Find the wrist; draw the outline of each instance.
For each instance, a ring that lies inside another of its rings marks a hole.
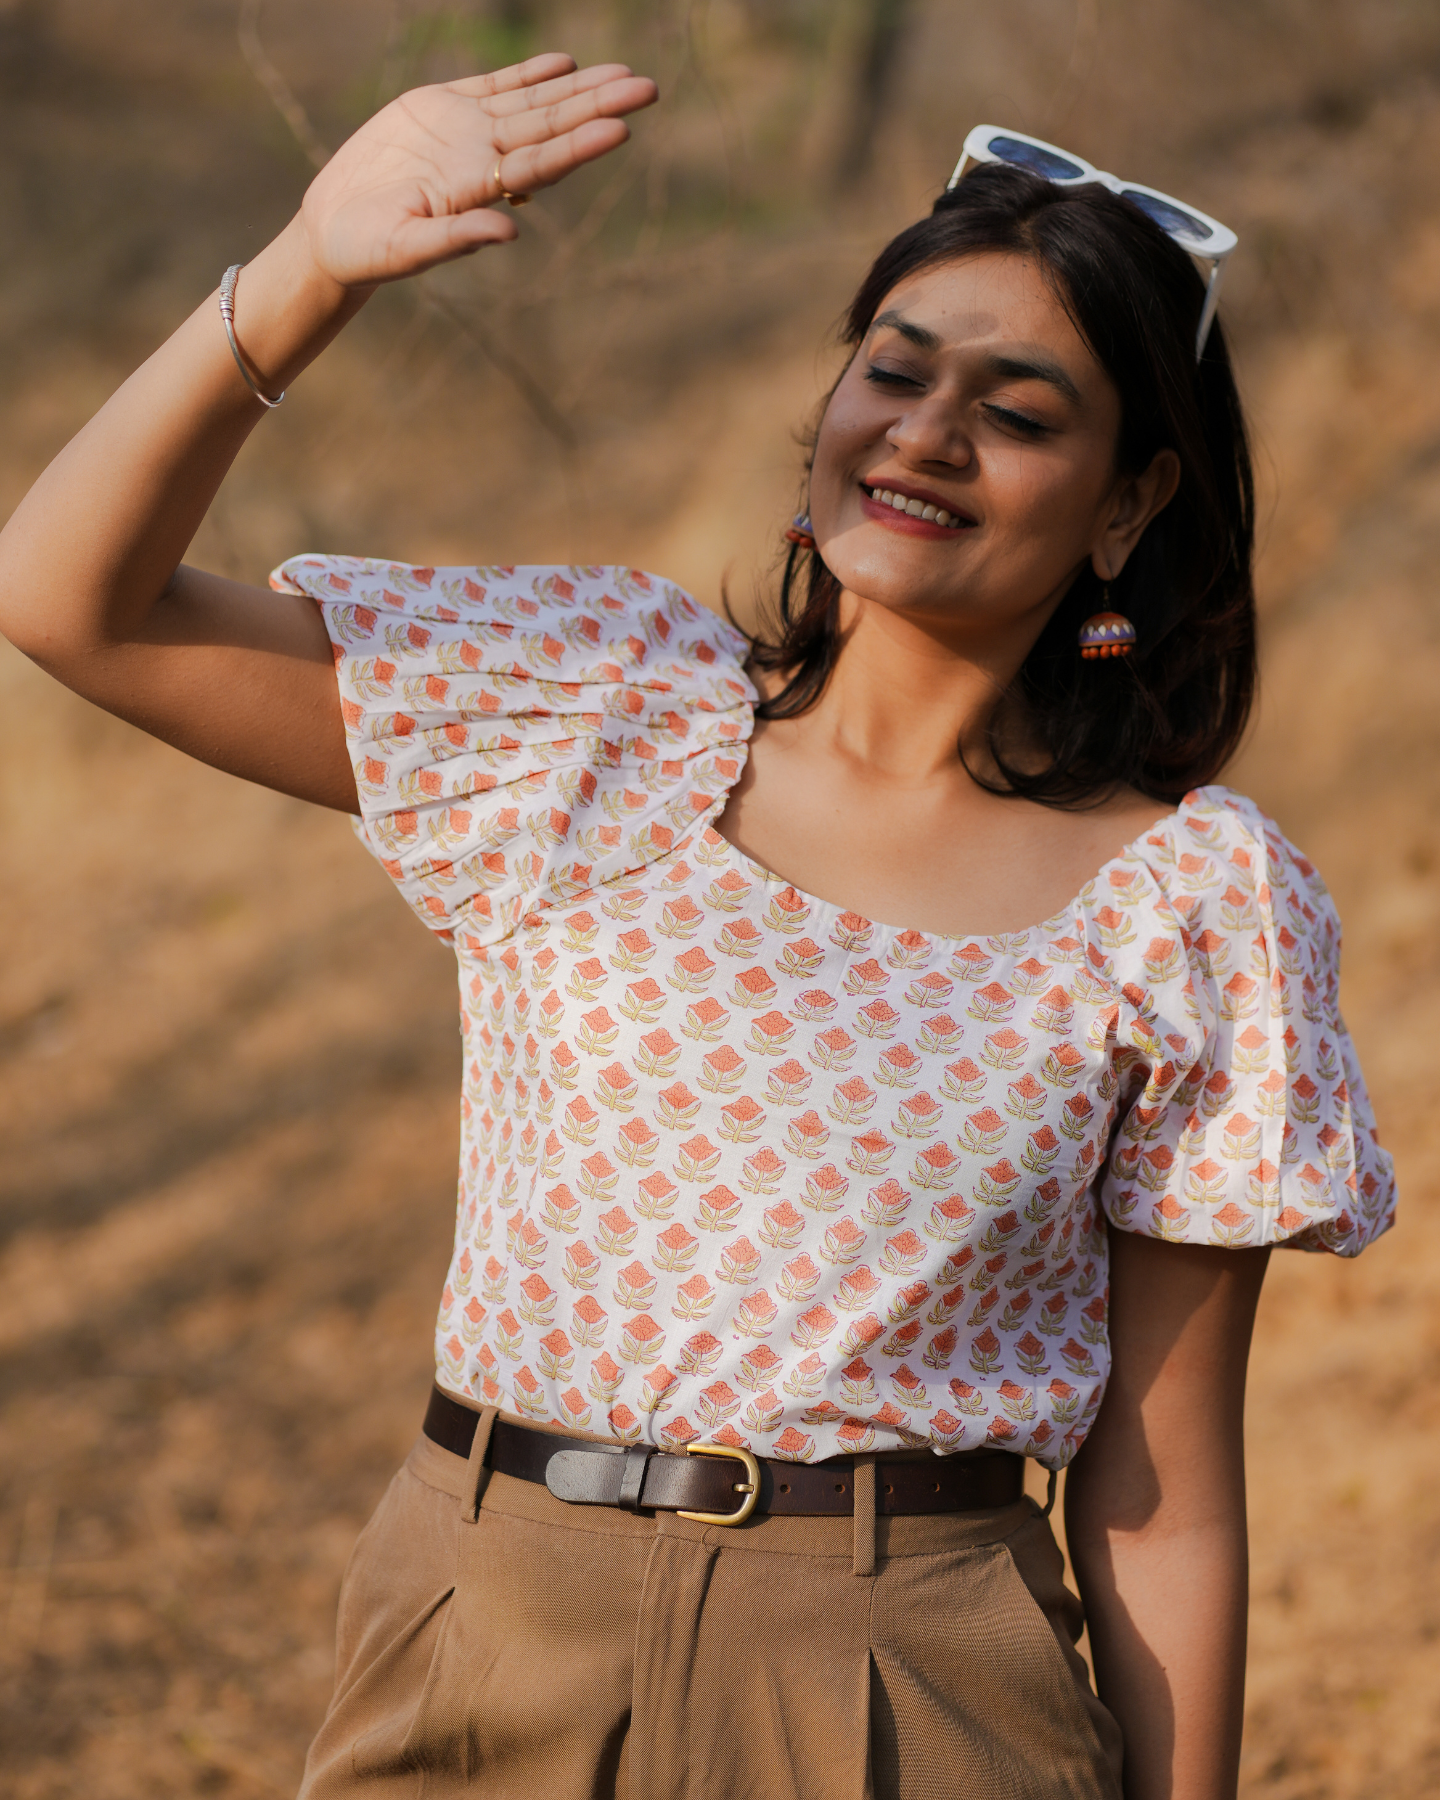
[[[298,215],[257,256],[243,266],[235,288],[234,328],[244,359],[265,390],[277,395],[304,369],[363,306],[374,287],[349,288],[336,281],[315,259],[303,222]]]

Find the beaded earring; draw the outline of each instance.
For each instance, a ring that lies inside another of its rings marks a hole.
[[[784,534],[786,540],[805,551],[813,551],[815,547],[815,539],[812,525],[808,512],[803,512],[796,515]]]
[[[1129,655],[1136,644],[1138,635],[1134,624],[1125,616],[1114,611],[1104,610],[1088,618],[1080,628],[1078,635],[1081,657],[1086,660],[1123,657]],[[1103,598],[1108,602],[1109,586],[1106,582]]]

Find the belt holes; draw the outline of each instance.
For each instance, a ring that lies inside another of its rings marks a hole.
[[[937,1480],[933,1484],[933,1490],[937,1493],[941,1491],[941,1485]]]
[[[842,1493],[846,1491],[845,1483],[841,1482],[836,1482],[834,1485],[834,1491],[837,1493]]]
[[[885,1493],[893,1493],[894,1489],[893,1484],[886,1483],[885,1486]]]
[[[781,1483],[779,1486],[779,1492],[784,1493],[788,1493],[790,1488],[788,1483]]]

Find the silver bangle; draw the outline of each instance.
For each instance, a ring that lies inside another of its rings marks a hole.
[[[242,358],[234,328],[234,298],[236,285],[242,265],[236,264],[226,270],[220,287],[219,306],[229,345],[237,367],[246,383],[257,398],[268,408],[278,407],[285,398],[284,390],[276,399],[268,396],[259,388]]]

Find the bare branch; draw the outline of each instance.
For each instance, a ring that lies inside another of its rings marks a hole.
[[[268,56],[259,33],[259,22],[263,0],[241,0],[237,25],[237,38],[241,52],[252,73],[290,129],[301,149],[315,168],[323,168],[331,153],[318,136],[304,107],[283,75]]]
[[[421,276],[414,285],[424,304],[440,314],[477,347],[495,369],[511,382],[540,422],[566,450],[574,450],[579,442],[574,428],[534,377],[499,343]]]

